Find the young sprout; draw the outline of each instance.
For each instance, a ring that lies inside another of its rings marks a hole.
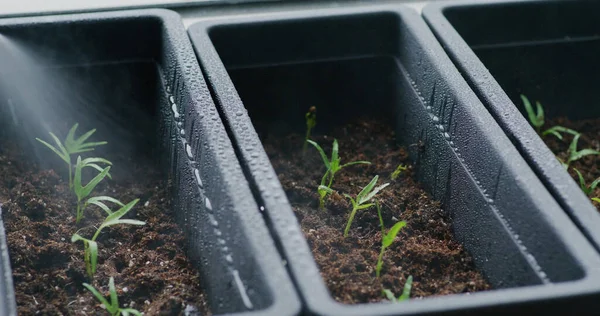
[[[68,166],[69,176],[69,187],[72,188],[72,168],[71,155],[78,153],[93,151],[95,146],[106,145],[107,141],[93,142],[85,142],[95,133],[96,129],[92,129],[75,140],[75,134],[78,124],[76,123],[70,130],[67,135],[63,144],[56,135],[51,132],[49,133],[56,144],[56,147],[37,137],[36,139],[57,154]]]
[[[110,304],[101,293],[89,284],[83,282],[83,286],[91,292],[104,306],[111,316],[119,316],[117,315],[125,316],[129,316],[130,314],[138,316],[142,315],[140,312],[132,308],[120,308],[119,305],[116,289],[114,283],[114,278],[110,276],[109,283],[109,288]]]
[[[600,151],[598,151],[591,149],[583,149],[579,151],[577,149],[578,142],[581,135],[582,134],[576,134],[573,139],[569,147],[568,151],[569,157],[566,163],[563,163],[563,165],[567,170],[571,163],[584,157],[590,155],[600,155]]]
[[[545,136],[550,134],[555,136],[560,140],[564,139],[561,133],[568,133],[577,136],[578,132],[568,128],[561,126],[555,126],[548,129],[542,132],[541,131],[542,126],[545,124],[545,117],[544,110],[541,104],[536,100],[536,105],[537,111],[533,109],[533,107],[527,97],[523,95],[520,95],[528,116],[530,122],[535,128],[539,135],[540,131],[542,136]]]
[[[357,194],[356,199],[352,198],[349,194],[343,194],[351,201],[353,208],[351,212],[346,226],[344,232],[344,237],[347,237],[350,228],[357,211],[360,210],[366,209],[374,205],[374,203],[367,203],[378,193],[390,184],[388,182],[377,187],[374,187],[378,180],[378,175],[376,175],[367,186],[366,186]]]
[[[397,299],[391,291],[387,289],[383,289],[382,294],[390,301],[394,303],[398,303],[409,299],[410,297],[410,293],[412,289],[412,285],[413,279],[412,275],[407,278],[402,293]]]
[[[341,165],[340,162],[340,158],[338,154],[339,148],[338,142],[334,138],[331,159],[328,159],[323,149],[315,142],[311,140],[307,140],[307,142],[314,146],[318,151],[321,156],[327,170],[322,178],[321,182],[319,186],[318,191],[320,198],[319,204],[320,208],[324,208],[324,200],[328,193],[332,193],[331,187],[336,173],[345,167],[357,164],[371,164],[367,161],[356,161]]]
[[[391,246],[397,235],[402,228],[407,225],[405,221],[399,221],[389,230],[387,234],[385,234],[385,230],[380,208],[378,200],[375,202],[381,227],[382,244],[376,267],[376,277],[379,278],[381,269],[383,264],[383,255],[385,250],[390,246]]]
[[[583,176],[578,169],[574,168],[572,169],[576,171],[576,172],[578,176],[581,189],[587,195],[589,195],[594,192],[594,191],[600,182],[600,177],[595,180],[588,186],[586,185],[585,180]]]
[[[102,202],[102,200],[111,201],[111,198],[103,197],[98,197],[90,201],[83,203],[84,199],[86,199],[97,185],[106,177],[110,177],[109,171],[111,163],[105,159],[101,158],[87,158],[82,160],[80,155],[78,156],[75,168],[75,173],[73,181],[73,189],[77,198],[77,209],[76,222],[78,223],[83,217],[85,207],[89,204],[93,204],[97,205],[105,210],[104,204],[98,204],[98,202]],[[81,184],[82,170],[87,167],[90,167],[100,171],[96,176],[85,185]],[[103,163],[109,165],[107,168],[101,168],[97,163]]]
[[[595,202],[596,202],[600,203],[600,198],[592,198],[591,200]]]
[[[311,134],[311,130],[316,126],[316,107],[314,106],[310,106],[309,111],[305,114],[306,126],[307,128],[305,137],[305,141],[303,145],[303,154],[306,152],[307,144]]]
[[[145,222],[131,219],[120,219],[132,209],[139,200],[140,199],[136,199],[121,207],[120,209],[113,213],[108,209],[108,215],[90,240],[83,237],[76,232],[72,237],[71,242],[83,241],[84,245],[84,259],[86,266],[86,271],[91,280],[96,271],[98,252],[98,246],[96,240],[103,229],[110,226],[119,224],[140,225],[145,225]]]
[[[403,171],[407,170],[407,166],[405,165],[399,164],[401,165],[398,165],[394,172],[391,174],[391,178],[392,180],[396,180],[400,175]]]

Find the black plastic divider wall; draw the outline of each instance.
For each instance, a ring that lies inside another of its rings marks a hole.
[[[10,264],[9,256],[6,241],[4,226],[2,218],[2,210],[0,204],[0,315],[12,316],[17,314],[13,286]]]
[[[98,128],[99,139],[115,139],[121,129],[130,129],[128,143],[160,156],[172,185],[172,206],[176,213],[177,221],[185,232],[188,254],[198,269],[213,314],[274,315],[297,315],[301,308],[299,299],[256,204],[203,78],[188,37],[179,16],[168,9],[128,11],[10,19],[0,20],[0,33],[13,39],[43,56],[42,68],[65,73],[64,78],[74,85],[69,87],[91,93],[90,103],[68,109],[84,128]],[[11,314],[13,294],[8,270],[0,278],[0,302],[9,302],[0,306],[0,314]],[[36,132],[47,134],[42,128],[45,119],[54,119],[57,113],[49,113],[38,121],[22,120],[18,128],[30,128]],[[7,266],[7,249],[0,244],[0,272]],[[33,114],[19,108],[17,118]],[[114,113],[110,120],[99,120],[107,113]],[[6,131],[7,124],[3,124],[2,135],[15,135]],[[49,105],[64,101],[47,99]],[[2,119],[12,123],[4,111]],[[3,99],[7,99],[9,91],[3,91]],[[6,111],[4,102],[0,109]]]
[[[348,9],[330,9],[207,20],[190,26],[189,32],[204,73],[251,185],[287,260],[289,269],[305,302],[308,314],[321,315],[492,314],[531,314],[590,313],[600,307],[597,298],[600,288],[599,259],[593,248],[552,198],[460,75],[423,21],[415,12],[400,6],[365,6]],[[304,130],[303,115],[308,107],[319,103],[319,127],[347,122],[357,112],[375,114],[392,120],[403,145],[424,142],[423,152],[413,146],[409,146],[421,182],[452,216],[456,237],[474,257],[478,267],[498,290],[471,294],[429,298],[400,304],[379,304],[343,305],[332,300],[321,277],[289,203],[254,128],[262,132],[272,129],[280,133]]]
[[[591,241],[600,251],[600,215],[587,197],[569,175],[523,116],[524,110],[519,95],[523,93],[533,100],[541,100],[547,117],[566,116],[572,119],[600,118],[600,95],[596,93],[596,84],[600,78],[600,64],[597,55],[600,45],[599,33],[600,1],[531,1],[523,2],[511,1],[463,1],[431,4],[425,7],[423,14],[444,47],[467,81],[549,190]]]

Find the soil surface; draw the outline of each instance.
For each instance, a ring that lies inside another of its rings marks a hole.
[[[582,120],[572,121],[564,117],[560,117],[548,121],[545,126],[549,127],[557,125],[563,126],[574,130],[581,133],[577,148],[579,150],[587,148],[600,151],[600,119]],[[579,186],[579,177],[573,168],[579,170],[586,181],[586,185],[590,185],[594,180],[600,178],[600,156],[596,155],[588,155],[570,164],[569,173]],[[548,135],[543,137],[544,141],[549,147],[555,155],[563,161],[567,161],[569,156],[568,152],[573,136],[565,133],[562,141],[554,136]],[[600,185],[588,196],[593,197],[600,197]],[[597,209],[600,210],[600,203],[593,202]]]
[[[85,272],[83,243],[71,243],[71,237],[79,228],[82,236],[90,238],[105,216],[101,210],[90,208],[86,213],[86,219],[79,224],[75,223],[75,209],[76,201],[68,187],[66,169],[41,170],[35,164],[29,163],[23,153],[13,144],[0,144],[0,198],[7,234],[19,315],[106,315],[99,302],[82,286],[83,282],[91,283],[107,297],[109,277],[114,277],[121,307],[132,307],[149,315],[183,315],[185,310],[198,309],[206,316],[208,310],[200,286],[198,273],[188,260],[183,247],[185,241],[178,227],[173,221],[164,177],[153,172],[156,168],[153,164],[139,159],[107,156],[113,163],[127,166],[133,176],[119,177],[120,173],[113,173],[113,180],[105,180],[94,190],[94,195],[109,195],[125,203],[140,197],[140,202],[125,217],[146,221],[146,226],[117,225],[105,228],[98,239],[99,252],[97,272],[93,280],[88,279]],[[49,150],[47,159],[58,159]]]
[[[291,203],[326,283],[333,297],[340,302],[351,304],[383,301],[382,289],[390,289],[397,297],[401,294],[407,277],[412,275],[414,279],[411,298],[488,290],[491,286],[475,268],[471,257],[458,242],[453,239],[452,224],[447,213],[416,182],[406,149],[396,146],[393,132],[390,127],[372,120],[360,120],[356,123],[337,128],[328,135],[313,135],[312,139],[322,146],[329,157],[334,138],[338,139],[341,164],[359,160],[371,161],[372,165],[355,165],[343,169],[336,174],[332,188],[336,191],[328,197],[325,210],[318,209],[318,197],[317,188],[325,171],[324,165],[316,149],[309,145],[306,154],[301,154],[304,135],[296,134],[280,137],[276,135],[263,136],[263,143]],[[389,186],[378,195],[386,231],[400,220],[407,221],[407,226],[401,230],[393,244],[385,251],[381,278],[376,278],[375,269],[381,246],[381,229],[375,207],[358,212],[352,224],[348,237],[344,238],[343,233],[351,207],[349,200],[343,197],[342,192],[355,196],[375,175],[379,175],[379,184],[390,182]],[[409,165],[407,169],[394,181],[389,177],[399,164]]]

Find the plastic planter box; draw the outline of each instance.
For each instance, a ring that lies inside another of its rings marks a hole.
[[[84,90],[89,104],[81,101],[80,108],[70,108],[76,112],[86,106],[99,110],[109,109],[116,113],[114,120],[96,122],[100,130],[110,130],[129,125],[133,131],[130,141],[139,146],[157,145],[156,156],[164,158],[163,165],[173,185],[172,206],[177,211],[177,220],[184,231],[188,244],[188,255],[198,266],[211,309],[214,314],[239,313],[246,315],[297,315],[300,310],[300,302],[273,241],[255,203],[202,75],[186,32],[178,15],[166,10],[129,11],[0,20],[0,33],[26,44],[46,58],[42,60],[43,68],[65,72],[75,85],[71,88]],[[9,302],[0,305],[0,315],[11,314],[12,291],[10,279],[3,273],[0,282],[1,302]],[[8,266],[6,246],[0,241],[0,272]],[[16,114],[17,121],[23,115],[34,115],[21,109]],[[44,119],[53,119],[52,113],[45,113]],[[66,101],[47,99],[47,103]],[[9,125],[10,121],[2,123],[4,128]]]
[[[290,271],[311,315],[378,315],[437,314],[525,314],[583,313],[596,307],[598,301],[591,296],[599,291],[598,257],[591,246],[550,195],[454,67],[420,17],[408,8],[393,6],[366,6],[355,8],[272,14],[268,16],[248,16],[200,22],[190,27],[189,31],[205,76],[257,199],[287,260]],[[476,264],[497,290],[472,294],[430,298],[399,304],[375,304],[345,305],[335,302],[330,296],[279,182],[250,120],[254,116],[277,125],[281,129],[304,131],[304,122],[300,119],[309,106],[324,103],[334,108],[319,107],[319,117],[332,118],[331,112],[338,111],[340,121],[346,120],[358,111],[380,113],[394,117],[396,132],[406,145],[423,141],[423,152],[410,146],[421,182],[452,216],[456,237],[474,256]],[[360,58],[377,56],[380,62],[366,62]]]
[[[474,90],[548,189],[594,244],[600,250],[600,214],[556,159],[554,155],[535,132],[521,112],[522,108],[519,93],[526,93],[530,99],[542,100],[547,117],[566,116],[572,119],[594,118],[600,116],[600,109],[597,105],[600,100],[597,94],[593,93],[599,74],[597,70],[600,65],[593,52],[597,50],[600,42],[597,35],[600,30],[597,24],[600,3],[591,1],[530,1],[523,3],[512,1],[462,1],[453,3],[437,3],[428,5],[424,10],[424,16],[456,65]]]

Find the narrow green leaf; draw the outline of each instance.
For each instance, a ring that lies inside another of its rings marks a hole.
[[[101,172],[105,169],[94,163],[90,163],[88,164],[87,164],[83,167],[90,167],[100,172]],[[106,173],[108,174],[106,176],[110,179],[112,179],[112,177],[110,173]]]
[[[105,220],[105,223],[114,220],[119,219],[132,209],[137,203],[140,199],[136,199],[132,201],[123,206],[118,210],[112,214],[108,216]]]
[[[77,241],[81,240],[85,242],[85,241],[89,241],[88,240],[76,233],[72,235],[71,242],[73,243]]]
[[[113,163],[106,159],[98,157],[89,157],[91,158],[87,158],[83,159],[81,163],[85,166],[91,163],[103,163],[109,165],[113,165],[111,164]]]
[[[600,183],[600,177],[598,178],[592,182],[592,183],[589,187],[589,193],[592,193]]]
[[[105,196],[96,196],[98,197],[93,197],[87,200],[86,204],[90,204],[98,206],[110,215],[111,214],[113,213],[109,207],[104,203],[105,201],[110,202],[111,202],[120,206],[124,206],[124,204],[118,200],[111,197]]]
[[[339,149],[339,145],[337,139],[334,139],[333,144],[332,151],[331,162],[339,161],[339,153],[338,155]]]
[[[79,148],[84,149],[91,147],[94,147],[108,144],[108,142],[106,141],[101,141],[99,142],[95,142],[85,143],[80,146],[79,147]],[[94,150],[94,148],[91,148],[91,150]]]
[[[96,129],[93,129],[85,133],[77,139],[75,140],[74,144],[78,147],[81,145],[90,137],[96,132]]]
[[[376,207],[380,224],[382,236],[382,239],[385,233],[384,221],[383,220],[379,203],[380,202],[376,201]]]
[[[520,95],[521,98],[524,106],[526,110],[529,120],[532,125],[537,128],[541,127],[543,124],[543,122],[540,123],[538,120],[538,117],[535,112],[528,98],[524,95]]]
[[[413,278],[412,275],[408,277],[406,282],[404,286],[402,294],[398,299],[399,302],[407,300],[410,298],[410,294],[412,289]]]
[[[90,271],[92,277],[96,272],[97,265],[98,251],[98,246],[96,242],[91,240],[87,240],[87,247],[89,253],[90,263],[89,261],[90,267]]]
[[[384,289],[383,288],[382,293],[388,300],[392,302],[396,302],[396,299],[394,294],[388,289]]]
[[[69,146],[75,143],[75,133],[78,127],[78,123],[75,123],[69,131],[65,139],[65,143],[66,147],[67,145]]]
[[[371,162],[367,161],[355,161],[353,162],[352,162],[342,165],[341,168],[344,168],[352,165],[361,164],[369,164],[370,166]]]
[[[569,147],[569,150],[568,150],[571,157],[577,153],[577,147],[579,139],[581,135],[582,134],[576,134],[578,135],[574,135],[574,137]],[[568,160],[573,161],[571,158]]]
[[[370,203],[366,204],[357,205],[359,206],[354,208],[357,210],[361,210],[369,208],[375,205],[374,203]]]
[[[41,138],[36,138],[39,142],[43,144],[50,149],[55,153],[64,161],[68,164],[70,164],[69,157],[68,159],[68,154],[61,152],[56,148],[45,141],[40,139]]]
[[[134,309],[130,308],[124,308],[126,309],[121,309],[121,312],[123,316],[128,316],[129,312],[130,313],[137,316],[142,316],[142,314],[138,311]]]
[[[387,187],[390,183],[385,183],[375,188],[365,196],[359,202],[359,204],[361,204],[370,200],[378,193]]]
[[[97,291],[94,287],[89,284],[85,283],[83,283],[83,286],[91,292],[107,309],[108,310],[111,306],[101,293]]]
[[[383,247],[387,248],[387,247],[391,246],[397,235],[402,228],[406,226],[406,222],[404,221],[400,221],[395,224],[382,239],[382,243]]]
[[[593,198],[590,200],[600,203],[600,198]]]
[[[118,308],[119,307],[118,298],[116,291],[116,288],[114,282],[114,278],[112,277],[110,277],[109,282],[109,290],[111,301],[111,305],[114,306]]]
[[[376,175],[367,186],[364,187],[359,193],[356,198],[358,204],[363,204],[360,202],[364,200],[363,199],[362,197],[372,191],[374,187],[378,180],[378,175]]]
[[[586,156],[591,155],[600,155],[600,151],[598,151],[590,149],[582,149],[571,156],[571,161],[575,161],[580,159]]]
[[[109,166],[104,169],[89,182],[83,187],[81,193],[82,197],[87,197],[96,186],[106,177],[109,172],[111,167]]]
[[[537,113],[536,120],[541,128],[545,121],[545,117],[543,108],[539,101],[536,101]]]
[[[574,168],[573,169],[577,174],[578,176],[581,190],[587,195],[589,195],[588,187],[586,186],[584,177],[582,175],[578,169]]]
[[[318,151],[327,169],[330,169],[330,163],[325,153],[321,147],[315,142],[311,140],[307,140],[308,143],[315,147]]]

